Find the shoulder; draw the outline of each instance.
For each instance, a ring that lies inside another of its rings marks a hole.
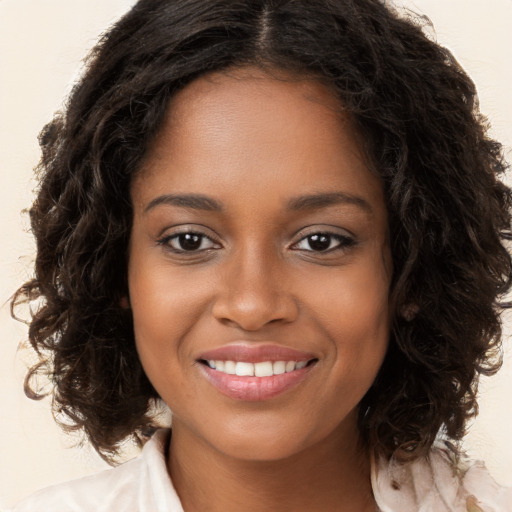
[[[470,460],[465,457],[456,459],[451,450],[440,444],[433,447],[428,457],[418,459],[410,463],[402,464],[391,459],[391,461],[380,460],[374,463],[372,474],[372,482],[375,496],[381,512],[390,512],[398,510],[448,512],[512,512],[512,488],[500,486],[488,472],[483,462]]]
[[[23,512],[52,510],[56,512],[69,512],[74,511],[87,512],[95,510],[102,510],[101,506],[107,504],[111,505],[120,503],[116,510],[124,510],[123,505],[125,501],[132,501],[134,490],[134,483],[142,469],[142,458],[137,458],[115,468],[106,470],[96,474],[45,488],[31,495],[18,504],[12,512]],[[99,503],[100,498],[106,500],[104,504]]]
[[[93,475],[46,488],[33,494],[18,504],[9,512],[103,512],[115,510],[117,512],[158,512],[162,510],[173,512],[182,512],[181,506],[167,473],[164,453],[168,432],[163,430],[156,433],[144,448],[141,456],[116,467]]]

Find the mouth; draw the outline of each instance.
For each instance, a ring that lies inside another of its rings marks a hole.
[[[229,375],[234,375],[244,377],[270,377],[300,370],[315,363],[318,359],[314,358],[308,361],[304,360],[298,361],[291,360],[287,361],[283,360],[279,361],[265,361],[255,362],[227,360],[199,360],[200,363],[207,366],[211,369]]]
[[[262,401],[274,398],[296,387],[309,376],[319,360],[316,355],[284,347],[271,344],[258,345],[242,343],[229,345],[203,353],[196,361],[201,373],[212,386],[223,395],[235,400],[250,401]]]

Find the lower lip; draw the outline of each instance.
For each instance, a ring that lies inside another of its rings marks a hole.
[[[313,363],[301,369],[295,370],[287,373],[265,377],[238,376],[224,373],[213,369],[201,363],[200,368],[207,379],[218,391],[227,396],[234,399],[248,401],[264,401],[278,396],[296,386],[305,379],[314,365]]]

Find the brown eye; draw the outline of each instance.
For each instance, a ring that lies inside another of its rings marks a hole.
[[[210,238],[203,234],[192,232],[186,232],[164,237],[159,242],[159,244],[163,245],[175,252],[197,252],[213,248],[215,247],[215,243]]]
[[[346,236],[332,233],[315,233],[305,237],[295,246],[297,249],[312,252],[328,252],[333,250],[342,249],[354,244],[354,240]]]
[[[332,238],[330,235],[320,234],[315,234],[307,237],[308,243],[312,250],[317,251],[324,251],[329,249],[331,245]]]
[[[194,251],[200,248],[202,243],[202,236],[197,234],[191,233],[187,233],[185,234],[181,234],[176,237],[175,240],[180,247],[178,248],[187,251]]]

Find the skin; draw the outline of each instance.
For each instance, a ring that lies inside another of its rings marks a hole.
[[[164,123],[131,187],[134,215],[129,258],[129,291],[138,353],[150,381],[173,412],[173,433],[168,458],[168,469],[186,511],[374,511],[375,507],[371,492],[369,455],[361,445],[357,425],[357,407],[381,366],[388,345],[391,261],[387,239],[387,216],[381,182],[368,167],[350,119],[327,87],[311,79],[277,79],[251,67],[208,75],[193,82],[173,97]],[[316,361],[300,384],[266,401],[235,400],[220,393],[204,376],[198,357],[202,352],[242,340],[252,346],[267,342],[315,354]],[[171,194],[200,194],[222,204],[222,211],[210,211],[171,203],[165,196]],[[303,195],[340,193],[336,202],[314,201],[302,209],[289,209],[289,201]],[[205,235],[198,250],[184,252],[176,233],[186,231]],[[308,234],[331,232],[327,251],[313,250]]]

